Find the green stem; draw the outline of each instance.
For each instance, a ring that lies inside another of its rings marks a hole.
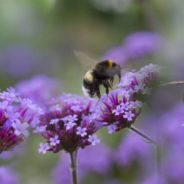
[[[72,183],[74,184],[78,184],[77,179],[77,163],[76,165],[77,159],[77,152],[73,152],[69,153],[70,155],[70,163],[71,161],[70,165],[72,177]]]
[[[182,80],[178,81],[172,81],[161,84],[160,83],[160,87],[164,87],[172,85],[175,85],[184,84],[184,81]]]
[[[155,145],[156,146],[157,146],[156,142],[148,136],[146,135],[138,129],[136,127],[132,126],[131,126],[128,128],[133,131],[145,139],[149,142]]]

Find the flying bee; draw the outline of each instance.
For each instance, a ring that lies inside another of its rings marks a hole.
[[[75,52],[78,58],[84,58],[84,57],[91,63],[96,64],[90,70],[85,73],[83,80],[83,84],[82,89],[85,96],[95,97],[94,96],[96,95],[99,99],[101,95],[100,90],[100,85],[104,86],[107,95],[109,93],[109,89],[112,88],[114,77],[117,75],[120,81],[121,75],[121,69],[120,65],[117,64],[111,60],[105,60],[98,62],[89,58],[83,54],[79,52]],[[82,60],[83,59],[79,60],[82,61]]]

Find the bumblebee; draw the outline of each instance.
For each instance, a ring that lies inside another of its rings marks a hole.
[[[89,96],[92,97],[96,96],[99,98],[101,97],[100,88],[101,85],[104,86],[107,95],[109,93],[109,89],[112,88],[113,83],[115,75],[117,75],[120,81],[121,77],[121,69],[120,65],[117,64],[111,60],[104,60],[99,62],[89,57],[83,53],[79,51],[74,51],[75,56],[77,57],[80,63],[83,67],[87,69],[92,68],[91,70],[88,70],[84,76],[83,81],[82,90],[85,96]]]
[[[117,75],[120,81],[121,75],[121,66],[115,63],[111,60],[103,60],[105,61],[98,62],[93,69],[89,70],[84,76],[82,89],[85,96],[95,97],[94,96],[96,95],[99,99],[101,95],[100,90],[100,85],[104,86],[107,95],[109,92],[109,88],[112,88],[113,83],[114,79],[114,76]]]

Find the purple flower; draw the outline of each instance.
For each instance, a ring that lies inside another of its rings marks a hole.
[[[8,48],[4,50],[6,51],[3,53],[2,52],[2,57],[0,63],[1,70],[3,67],[3,72],[5,71],[10,75],[14,77],[19,77],[26,76],[30,75],[33,71],[41,65],[37,64],[39,63],[40,58],[33,50],[33,49],[26,45],[21,45],[12,45]]]
[[[152,53],[159,49],[161,45],[161,37],[157,33],[151,32],[141,31],[143,32],[140,32],[134,33],[130,35],[124,40],[124,44],[123,44],[127,54],[129,58],[134,59],[140,58]]]
[[[126,64],[131,61],[142,58],[145,56],[153,53],[159,49],[161,45],[161,36],[154,32],[142,31],[143,32],[138,32],[128,35],[128,37],[126,37],[123,43],[118,46],[112,48],[104,55],[103,59],[110,59],[119,64],[119,65],[123,65]]]
[[[148,165],[152,163],[153,165],[154,161],[155,160],[151,159],[153,156],[153,147],[149,144],[145,142],[144,141],[144,140],[137,135],[132,133],[130,133],[124,138],[123,138],[121,143],[117,149],[116,151],[115,160],[121,166],[125,167],[133,165],[135,161],[140,161],[141,167],[148,168]],[[144,160],[144,162],[141,161]]]
[[[25,142],[19,145],[18,145],[14,148],[12,149],[14,150],[5,151],[0,154],[0,159],[4,160],[8,160],[14,157],[15,155],[17,157],[23,155],[25,151],[25,144],[26,140]]]
[[[50,147],[48,143],[40,143],[38,152],[44,154],[46,154]]]
[[[92,146],[96,146],[95,145],[100,143],[100,141],[97,137],[96,135],[89,135],[88,141],[90,142]]]
[[[182,103],[178,103],[173,109],[165,113],[158,119],[156,119],[158,124],[160,125],[159,130],[158,128],[157,133],[160,137],[160,146],[161,151],[165,153],[161,159],[162,163],[162,168],[163,174],[168,181],[172,183],[181,183],[183,182],[180,182],[184,180],[183,170],[184,171],[183,155],[184,151],[184,130],[182,126],[181,125],[184,121],[184,104]]]
[[[55,137],[51,137],[49,141],[50,141],[50,145],[53,146],[55,146],[60,143],[59,136],[57,135],[53,136]]]
[[[19,178],[17,174],[10,168],[6,167],[0,167],[0,183],[3,184],[20,184]]]
[[[80,135],[82,137],[86,136],[87,134],[86,130],[87,132],[87,128],[83,127],[85,128],[79,127],[77,129],[77,133],[76,131],[77,135]]]
[[[116,131],[117,127],[115,122],[114,124],[110,125],[107,127],[109,135],[110,134],[111,134]],[[118,123],[118,122],[117,121],[117,123]]]
[[[168,153],[163,159],[163,169],[165,176],[168,180],[173,182],[174,183],[179,183],[184,180],[184,176],[183,174],[184,168],[183,157],[184,145],[183,145],[173,151],[171,149],[171,153]]]
[[[0,140],[1,138],[0,147],[0,152],[7,151],[11,149],[23,141],[28,135],[28,128],[31,127],[35,127],[38,122],[39,124],[39,116],[41,115],[42,111],[40,108],[35,105],[28,99],[21,98],[17,92],[12,88],[10,88],[6,91],[4,91],[0,93]]]
[[[103,175],[107,173],[110,168],[112,160],[111,158],[112,154],[111,149],[106,146],[102,144],[99,144],[94,147],[87,147],[84,149],[79,150],[78,155],[78,169],[79,179],[80,181],[90,174],[91,173],[95,173],[99,175]],[[70,171],[68,166],[69,162],[69,160],[66,154],[62,154],[61,156],[61,160],[56,167],[53,172],[53,174],[54,184],[66,183],[69,184],[71,183],[70,176]]]
[[[146,180],[140,183],[142,184],[167,184],[167,183],[163,177],[161,176],[159,176],[155,174],[156,175],[153,175],[149,177],[146,179],[144,179]]]
[[[48,100],[54,97],[59,94],[60,88],[61,87],[60,82],[53,78],[50,78],[46,76],[42,75],[39,75],[32,78],[33,79],[23,81],[17,84],[16,87],[17,90],[23,97],[31,99],[34,103],[38,104],[43,107],[48,103]]]
[[[121,181],[115,180],[110,180],[112,181],[108,181],[103,184],[126,184],[124,182],[122,183]]]
[[[79,150],[78,157],[79,167],[79,171],[81,168],[81,172],[82,170],[89,173],[91,172],[95,172],[99,174],[105,174],[110,168],[110,164],[112,163],[112,159],[111,157],[112,152],[110,148],[103,144],[99,144],[94,147],[88,147],[85,149],[83,149]],[[89,158],[91,159],[88,159]]]
[[[72,184],[70,169],[69,164],[68,158],[69,159],[66,155],[62,154],[60,159],[58,163],[54,169],[53,168],[52,176],[53,180],[53,184],[62,184],[60,183],[67,184]],[[82,179],[81,178],[81,174],[78,169],[78,180]]]
[[[52,52],[48,52],[41,51],[43,52],[38,51],[34,48],[29,45],[23,44],[19,43],[21,44],[15,44],[9,45],[6,49],[5,47],[1,53],[0,51],[0,69],[1,73],[2,73],[9,78],[10,76],[14,79],[16,78],[20,79],[24,77],[28,77],[35,74],[40,73],[47,73],[56,72],[56,68],[58,63],[57,56]]]
[[[109,93],[108,96],[103,96],[101,99],[100,110],[98,110],[100,114],[98,118],[97,119],[102,125],[107,126],[108,126],[108,130],[110,134],[111,133],[127,127],[130,127],[133,122],[134,122],[136,118],[139,114],[141,110],[141,107],[134,107],[130,105],[134,100],[132,97],[126,98],[121,90],[117,89],[119,90],[114,90]],[[127,106],[126,111],[123,107],[125,103],[129,104],[129,106]]]
[[[158,76],[160,69],[160,67],[156,65],[152,64],[149,64],[140,69],[139,71],[135,72],[129,72],[125,73],[125,74],[122,78],[121,82],[119,83],[119,87],[120,87],[124,90],[129,92],[130,94],[132,93],[136,93],[149,94],[149,86],[151,86],[154,81],[155,81]],[[139,101],[138,103],[140,103]]]
[[[141,111],[142,105],[144,101],[144,96],[149,94],[147,88],[151,88],[152,84],[155,80],[157,76],[159,71],[159,67],[157,65],[149,64],[138,71],[136,72],[129,72],[125,73],[125,74],[118,85],[118,89],[113,90],[107,95],[102,96],[99,103],[98,108],[96,108],[96,111],[98,115],[99,116],[95,118],[103,125],[108,126],[108,130],[110,134],[111,133],[127,127],[130,127],[135,121],[137,117]],[[113,125],[115,126],[110,126]]]
[[[94,134],[99,128],[99,126],[92,114],[94,110],[94,106],[96,105],[97,101],[92,99],[85,98],[75,95],[70,95],[64,94],[53,101],[45,112],[41,117],[39,127],[47,126],[43,130],[41,134],[47,141],[49,149],[44,149],[44,151],[41,150],[40,152],[50,151],[55,152],[59,152],[60,150],[64,150],[67,152],[71,152],[75,151],[79,148],[83,148],[89,145],[96,145],[100,141]],[[59,108],[52,108],[59,105]],[[78,106],[77,111],[75,107],[75,106]],[[37,130],[39,132],[38,127]],[[41,147],[42,149],[42,144]]]
[[[104,60],[109,59],[116,63],[120,65],[126,64],[128,61],[128,59],[126,51],[124,47],[123,46],[122,44],[121,46],[117,46],[110,49],[103,57]]]
[[[128,111],[124,113],[123,118],[124,118],[131,122],[132,121],[134,116],[136,115],[130,111]]]

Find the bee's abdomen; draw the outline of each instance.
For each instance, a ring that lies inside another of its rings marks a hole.
[[[82,89],[85,96],[88,96],[93,97],[95,92],[94,89],[94,79],[93,72],[94,71],[90,70],[85,74],[83,81],[83,84]]]

